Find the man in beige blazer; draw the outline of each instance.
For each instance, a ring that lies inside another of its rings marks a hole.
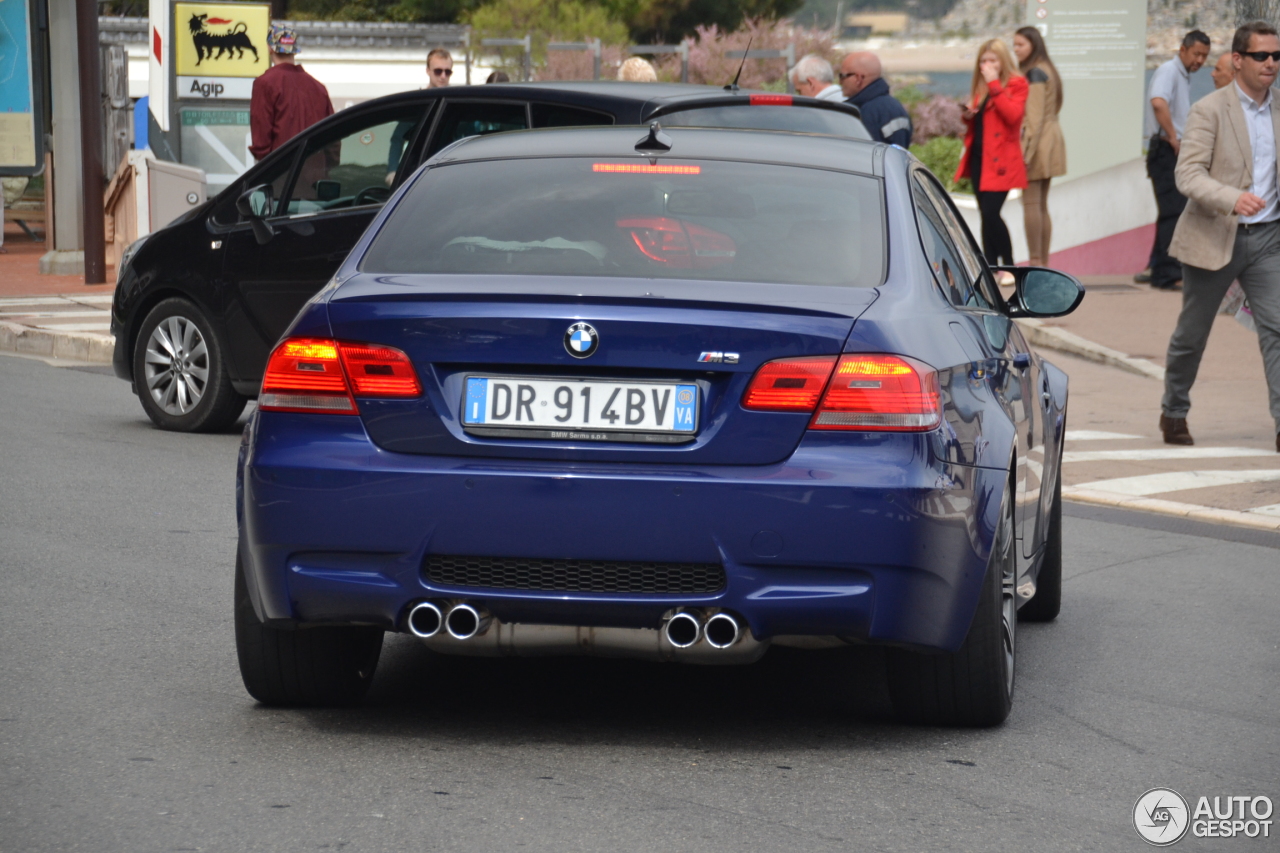
[[[1165,389],[1160,424],[1165,443],[1193,445],[1186,421],[1190,406],[1190,392],[1218,308],[1232,280],[1239,280],[1253,312],[1270,393],[1270,410],[1276,425],[1276,449],[1280,453],[1280,187],[1276,184],[1280,166],[1280,104],[1271,88],[1280,69],[1280,39],[1275,28],[1261,21],[1239,27],[1232,43],[1232,63],[1236,71],[1235,81],[1196,102],[1188,117],[1175,174],[1178,188],[1189,200],[1177,224],[1170,251],[1183,262],[1183,308],[1167,349]]]

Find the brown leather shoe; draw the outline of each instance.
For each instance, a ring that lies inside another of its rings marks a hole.
[[[1188,429],[1186,419],[1169,417],[1162,414],[1160,418],[1160,428],[1162,432],[1164,442],[1168,444],[1181,445],[1194,445],[1194,441]]]

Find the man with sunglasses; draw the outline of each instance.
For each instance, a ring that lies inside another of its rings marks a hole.
[[[453,70],[453,61],[449,50],[437,47],[429,52],[426,60],[428,83],[426,89],[450,87]],[[390,140],[387,170],[385,181],[388,187],[392,186],[405,148],[409,140],[409,135],[415,125],[411,122],[399,122],[393,132]]]
[[[1280,37],[1272,25],[1259,21],[1238,28],[1232,42],[1232,63],[1236,73],[1234,82],[1201,99],[1190,109],[1175,173],[1178,188],[1189,200],[1178,222],[1169,251],[1182,260],[1184,285],[1182,309],[1167,352],[1165,390],[1160,424],[1166,444],[1194,444],[1187,426],[1191,390],[1219,304],[1232,281],[1239,280],[1253,313],[1269,389],[1270,409],[1276,428],[1276,450],[1280,453],[1280,187],[1276,184],[1280,163],[1277,142],[1280,131],[1280,112],[1272,88],[1280,68]]]
[[[428,84],[426,88],[442,88],[450,85],[453,72],[453,61],[449,51],[442,48],[437,48],[430,51],[427,57],[427,64]]]

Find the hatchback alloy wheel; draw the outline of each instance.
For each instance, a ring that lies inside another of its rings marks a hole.
[[[209,359],[207,345],[197,326],[189,318],[172,315],[153,330],[148,341],[145,359],[145,383],[156,404],[166,413],[172,415],[185,415],[197,406],[204,394],[209,376]]]
[[[132,374],[136,392],[147,414],[156,425],[164,429],[187,431],[219,430],[233,424],[242,412],[248,400],[235,391],[227,374],[224,356],[205,316],[197,306],[182,298],[170,298],[161,302],[150,311],[139,329],[134,345]]]

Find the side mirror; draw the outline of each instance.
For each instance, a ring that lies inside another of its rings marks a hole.
[[[317,201],[326,202],[333,201],[339,198],[341,194],[341,186],[340,182],[333,180],[317,180],[314,185]]]
[[[264,218],[272,213],[272,192],[270,184],[263,184],[247,190],[238,197],[236,207],[241,216],[250,223],[256,240],[259,245],[265,245],[275,236],[274,228]]]
[[[1009,315],[1015,317],[1053,317],[1066,315],[1075,310],[1083,299],[1086,292],[1080,282],[1070,275],[1052,269],[1037,267],[997,267],[992,270],[1010,272],[1015,278],[1015,294],[1009,305]]]

